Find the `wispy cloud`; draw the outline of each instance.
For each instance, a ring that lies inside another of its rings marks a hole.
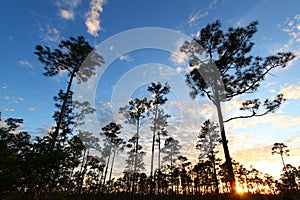
[[[24,98],[23,97],[19,97],[17,98],[13,96],[6,96],[2,98],[5,99],[7,102],[8,100],[10,104],[13,103],[17,104],[21,102],[22,101],[24,101]]]
[[[216,5],[218,1],[219,0],[212,0],[209,6],[209,10],[214,9],[212,8],[216,7]]]
[[[86,13],[86,18],[85,25],[86,25],[88,29],[88,33],[96,37],[97,35],[98,37],[98,33],[101,29],[101,26],[100,13],[104,12],[103,11],[103,6],[106,2],[106,0],[91,0],[90,4],[90,8],[89,12]]]
[[[59,13],[61,17],[67,20],[74,20],[75,18],[75,12],[74,10],[80,5],[81,1],[82,0],[58,0],[56,3],[56,4],[59,9]]]
[[[15,109],[7,107],[8,106],[0,106],[1,109],[5,111],[12,112],[16,111],[15,110]]]
[[[34,68],[32,64],[27,60],[20,60],[18,63],[19,65],[24,66],[31,68]]]
[[[44,24],[46,25],[42,24],[44,25],[40,25],[39,29],[41,33],[41,36],[40,36],[43,41],[48,42],[59,42],[57,41],[61,40],[60,32],[59,32],[58,28],[55,27],[49,24]]]
[[[3,90],[7,90],[8,89],[8,85],[4,84],[2,84],[2,88]]]
[[[189,23],[188,21],[189,26],[191,26],[195,25],[195,22],[207,16],[208,15],[208,11],[202,12],[199,11],[189,16]]]
[[[289,51],[293,52],[296,56],[296,58],[291,62],[290,62],[288,66],[291,66],[293,62],[294,62],[299,59],[300,55],[300,14],[296,14],[293,18],[287,18],[285,23],[282,27],[282,25],[279,25],[279,28],[283,28],[283,31],[287,33],[290,37],[286,44],[284,44],[280,51]]]
[[[284,97],[288,99],[299,99],[300,97],[300,84],[296,85],[289,85],[281,89],[280,93],[284,94]]]
[[[32,106],[28,108],[28,110],[33,112],[34,111],[40,106],[38,105],[34,106]]]
[[[286,23],[287,26],[283,29],[283,30],[289,34],[292,38],[293,39],[298,42],[300,42],[300,14],[298,14],[294,16],[294,18],[290,19],[292,18],[287,18]]]
[[[190,15],[189,18],[188,25],[191,27],[197,27],[199,24],[199,20],[206,17],[207,16],[208,16],[210,11],[215,8],[218,2],[218,0],[212,0],[208,7],[206,11],[198,11]]]

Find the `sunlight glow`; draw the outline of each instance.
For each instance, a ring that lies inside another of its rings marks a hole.
[[[238,194],[242,194],[246,192],[245,191],[243,185],[240,185],[238,181],[236,181],[236,190]]]

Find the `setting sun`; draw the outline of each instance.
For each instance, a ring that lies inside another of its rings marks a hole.
[[[245,185],[240,185],[239,182],[236,182],[236,190],[238,194],[242,194],[246,192],[245,189],[246,188]]]

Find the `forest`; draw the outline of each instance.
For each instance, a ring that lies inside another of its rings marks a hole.
[[[270,114],[276,111],[286,99],[279,93],[275,98],[246,100],[239,109],[245,111],[249,114],[224,120],[221,108],[221,102],[229,101],[242,94],[255,93],[262,83],[272,70],[285,67],[296,56],[291,52],[281,52],[266,57],[254,56],[250,53],[254,45],[252,38],[257,31],[258,22],[254,21],[243,27],[231,27],[224,31],[218,20],[201,29],[192,41],[186,41],[180,50],[187,55],[190,71],[186,76],[186,82],[190,89],[191,98],[201,97],[209,99],[216,108],[219,121],[205,120],[198,131],[197,140],[194,150],[198,155],[198,163],[191,162],[187,156],[181,153],[182,144],[179,137],[172,137],[168,131],[168,120],[171,116],[163,109],[168,102],[167,96],[173,86],[167,83],[157,82],[149,83],[145,92],[149,94],[143,98],[134,98],[118,110],[125,123],[132,128],[132,133],[126,133],[121,125],[113,121],[104,126],[98,132],[99,138],[84,130],[77,130],[78,126],[85,123],[86,117],[96,111],[89,102],[74,101],[72,87],[74,81],[85,82],[94,75],[95,67],[100,67],[105,61],[82,36],[74,37],[61,41],[56,49],[40,45],[36,46],[34,53],[44,68],[44,75],[50,77],[56,76],[62,71],[68,72],[66,88],[62,88],[53,99],[56,110],[53,114],[54,125],[50,132],[33,137],[31,133],[21,130],[23,119],[1,116],[0,139],[0,191],[1,199],[109,199],[300,199],[300,166],[293,166],[283,161],[289,153],[288,146],[279,141],[266,153],[282,160],[282,172],[279,180],[268,174],[263,173],[254,168],[248,169],[241,163],[230,156],[224,123],[240,118],[245,120]],[[150,124],[147,134],[152,136],[151,151],[145,152],[144,144],[139,141],[141,136],[140,129],[144,120]],[[114,176],[115,165],[121,152],[127,155],[122,176]],[[203,72],[218,69],[220,77],[204,77]],[[223,147],[225,158],[221,158],[215,147],[219,145]],[[198,56],[204,52],[210,63],[202,63]],[[145,163],[149,163],[150,167],[149,173],[145,168]],[[151,160],[144,160],[146,154],[151,155]],[[124,138],[125,133],[132,136],[128,139]]]

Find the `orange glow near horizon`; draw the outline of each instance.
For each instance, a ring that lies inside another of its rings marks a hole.
[[[245,188],[245,185],[240,185],[238,181],[236,181],[236,190],[238,194],[242,194],[246,192],[244,188]]]

